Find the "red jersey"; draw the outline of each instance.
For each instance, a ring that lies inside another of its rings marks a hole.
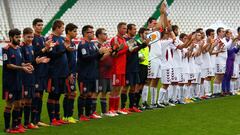
[[[113,73],[113,58],[110,56],[106,56],[105,58],[100,60],[99,65],[99,69],[100,79],[112,79]],[[111,46],[109,42],[106,42],[102,44],[98,42],[97,42],[94,44],[100,48],[101,47],[111,48]]]
[[[116,74],[126,74],[126,62],[128,47],[126,43],[126,40],[124,38],[117,35],[118,36],[113,37],[110,42],[110,44],[112,47],[116,45],[117,44],[121,45],[119,46],[123,45],[122,49],[120,49],[117,53],[117,55],[113,57],[113,73]]]

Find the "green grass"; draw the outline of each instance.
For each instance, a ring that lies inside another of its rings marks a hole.
[[[93,120],[89,122],[82,122],[75,124],[66,125],[58,127],[52,127],[42,128],[35,130],[28,131],[24,134],[28,135],[32,134],[37,135],[51,134],[52,135],[77,135],[81,134],[90,135],[129,135],[133,134],[140,135],[159,135],[157,134],[166,135],[232,135],[236,135],[240,134],[240,116],[239,118],[240,110],[239,104],[240,102],[240,96],[232,96],[221,98],[208,100],[186,105],[178,105],[175,107],[170,107],[163,109],[159,109],[132,114],[125,116],[122,115],[118,117],[110,118],[106,118],[98,120]],[[43,106],[42,121],[49,122],[48,117],[46,109],[46,100],[47,94],[45,94],[44,99],[45,101]],[[5,102],[1,100],[0,103],[1,110],[0,115],[0,129],[4,128],[3,117],[3,111]],[[75,116],[77,119],[77,109],[75,106]],[[0,134],[6,134],[1,130]]]

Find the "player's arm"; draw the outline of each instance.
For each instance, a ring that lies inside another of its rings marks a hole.
[[[66,54],[66,49],[65,48],[60,50],[57,50],[57,47],[59,46],[56,46],[52,47],[52,52],[51,50],[48,54],[48,57],[50,57],[50,59],[55,59],[61,57],[65,52]]]
[[[137,42],[137,44],[136,48],[134,48],[132,52],[137,52],[141,50],[143,48],[147,47],[150,41],[150,39],[148,38],[146,39],[141,43]]]
[[[164,28],[168,27],[167,24],[168,22],[166,10],[167,8],[165,3],[163,2],[160,8],[160,17],[159,21],[156,25],[156,29],[159,30],[162,28],[162,29],[166,29]]]
[[[104,53],[102,48],[99,49],[99,51],[95,51],[94,53],[89,53],[89,50],[85,47],[86,46],[81,44],[81,42],[78,46],[78,53],[82,60],[89,61],[93,60],[97,58],[101,58],[102,57]]]
[[[211,46],[211,40],[209,39],[206,40],[208,41],[204,43],[203,48],[203,52],[209,52],[211,48],[212,44]]]
[[[204,43],[203,40],[202,40],[199,45],[198,49],[196,51],[196,55],[199,56],[200,56],[203,51],[203,47]]]
[[[176,37],[174,33],[170,27],[169,27],[168,31],[170,32],[170,37],[173,41],[174,43],[176,39]]]
[[[122,49],[119,51],[117,53],[118,57],[120,55],[126,54],[128,50],[128,46],[124,45],[123,49]]]
[[[50,48],[50,46],[51,40],[49,40],[45,42],[45,39],[43,39],[44,41],[44,43],[43,47],[44,45],[43,49],[41,46],[36,46],[37,42],[36,44],[36,41],[33,40],[33,45],[34,53],[35,59],[37,57],[46,56],[46,55],[48,52]]]
[[[32,73],[32,72],[31,68],[27,66],[23,66],[22,64],[22,66],[18,66],[14,64],[7,64],[7,68],[14,70],[21,70],[27,73]]]

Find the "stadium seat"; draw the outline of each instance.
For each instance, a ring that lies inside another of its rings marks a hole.
[[[45,24],[48,22],[49,22],[59,9],[59,7],[67,0],[43,0],[45,1],[39,0],[23,0],[19,1],[13,0],[9,0],[10,10],[12,16],[11,16],[14,26],[15,27],[21,29],[19,30],[23,30],[26,27],[30,27],[32,26],[32,22],[34,18],[39,17],[43,19]]]
[[[101,27],[105,27],[108,31],[109,38],[115,35],[116,35],[117,29],[116,27],[119,22],[124,21],[128,23],[132,23],[136,24],[138,28],[140,28],[152,14],[155,10],[160,1],[158,0],[152,0],[151,2],[144,0],[136,0],[130,1],[128,0],[116,1],[100,0],[96,1],[83,0],[79,1],[70,9],[63,15],[61,19],[66,23],[68,23],[72,22],[78,25],[80,30],[84,25],[89,24],[93,25],[95,29]],[[130,9],[132,10],[127,10]]]
[[[214,0],[210,1],[206,0],[199,0],[195,1],[189,0],[175,0],[170,8],[170,13],[169,18],[171,18],[173,24],[176,24],[180,26],[181,32],[190,33],[196,29],[196,28],[200,27],[204,28],[209,26],[214,23],[220,20],[226,24],[228,26],[234,29],[235,29],[239,26],[240,26],[238,17],[239,19],[240,12],[233,12],[238,10],[239,8],[239,1],[233,0],[224,1]],[[187,25],[185,25],[187,21],[188,22]]]

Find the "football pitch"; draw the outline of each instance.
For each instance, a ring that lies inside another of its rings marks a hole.
[[[175,107],[168,107],[164,109],[158,109],[145,111],[141,113],[137,113],[126,115],[122,115],[115,117],[105,117],[102,119],[96,120],[92,120],[88,122],[80,122],[76,124],[72,124],[55,127],[41,127],[35,130],[29,130],[23,134],[30,135],[240,135],[240,96],[232,96],[230,97],[224,97],[215,99],[211,99],[193,103],[185,105],[178,105]],[[1,109],[0,116],[0,135],[5,134],[3,131],[4,127],[4,123],[3,114],[5,102],[2,99],[0,102]],[[47,94],[45,94],[44,99],[43,110],[42,115],[42,119],[45,123],[49,121],[46,109],[46,100]],[[75,102],[75,108],[74,115],[77,119],[77,108]],[[0,67],[0,75],[2,75],[2,71]]]

